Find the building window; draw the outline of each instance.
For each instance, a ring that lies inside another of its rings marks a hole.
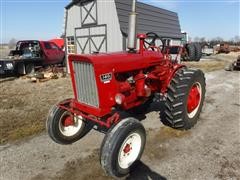
[[[73,36],[69,37],[67,37],[67,50],[68,54],[75,54],[76,53],[75,48],[75,41]]]

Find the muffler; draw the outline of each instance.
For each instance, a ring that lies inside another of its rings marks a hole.
[[[135,51],[136,47],[136,30],[137,20],[136,5],[136,0],[133,0],[132,5],[132,11],[129,16],[129,24],[128,39],[128,48],[130,52],[133,51]]]

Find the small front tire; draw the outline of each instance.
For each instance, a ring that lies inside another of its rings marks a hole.
[[[92,124],[84,121],[83,117],[74,115],[67,111],[61,108],[57,105],[55,105],[51,110],[47,119],[46,126],[47,131],[51,139],[55,142],[59,144],[71,144],[77,141],[85,136],[92,128]]]
[[[146,133],[144,128],[142,124],[137,120],[133,118],[127,118],[119,122],[116,126],[115,126],[108,131],[102,143],[100,155],[100,160],[102,167],[109,176],[116,177],[122,177],[126,175],[130,172],[130,168],[134,165],[136,161],[140,159],[144,150],[146,139]]]

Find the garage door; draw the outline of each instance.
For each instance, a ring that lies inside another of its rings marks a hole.
[[[77,53],[84,54],[89,54],[95,52],[107,52],[107,26],[105,25],[101,25],[97,26],[84,28],[76,28],[75,31],[75,35],[77,46]]]

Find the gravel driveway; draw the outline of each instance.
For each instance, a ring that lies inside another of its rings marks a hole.
[[[199,122],[194,128],[189,131],[184,132],[176,131],[162,125],[159,120],[159,114],[157,111],[159,104],[152,104],[152,111],[147,114],[145,120],[142,121],[147,130],[147,142],[145,151],[142,160],[137,167],[126,179],[236,179],[240,179],[240,102],[239,98],[240,94],[240,76],[239,72],[228,72],[221,70],[206,74],[207,82],[207,91],[205,104]],[[4,180],[53,179],[64,179],[68,180],[75,179],[111,179],[105,176],[99,164],[99,157],[98,155],[103,135],[97,132],[92,131],[87,137],[70,146],[64,146],[58,145],[51,141],[45,133],[39,136],[17,144],[11,144],[0,146],[0,179]]]

